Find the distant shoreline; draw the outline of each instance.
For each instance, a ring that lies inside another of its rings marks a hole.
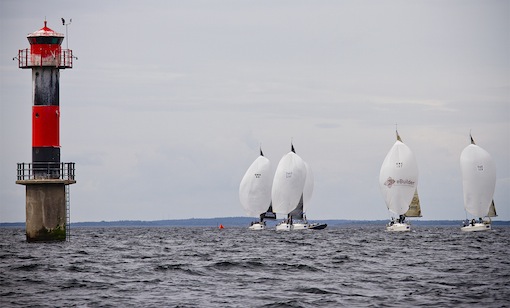
[[[225,226],[236,227],[243,227],[249,225],[256,218],[246,217],[219,217],[217,218],[198,218],[148,221],[136,220],[103,221],[95,222],[71,222],[71,228],[84,227],[215,227],[221,224]],[[337,226],[360,225],[385,225],[389,220],[355,220],[333,219],[331,220],[309,220],[312,222],[326,223],[332,227]],[[463,220],[411,220],[411,225],[422,226],[460,226]],[[25,222],[0,222],[0,228],[25,228]],[[510,226],[510,221],[501,221],[493,220],[493,226]],[[276,224],[279,220],[275,221],[267,221],[268,225]]]

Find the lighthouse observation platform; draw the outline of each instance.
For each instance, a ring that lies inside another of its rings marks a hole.
[[[68,49],[60,49],[52,51],[42,50],[37,50],[33,51],[29,48],[19,50],[17,59],[19,68],[25,69],[37,67],[55,67],[60,69],[73,68],[73,57],[72,50]]]
[[[75,176],[75,162],[60,163],[46,162],[37,162],[35,163],[18,163],[16,184],[24,185],[43,184],[61,184],[68,185],[76,183]]]

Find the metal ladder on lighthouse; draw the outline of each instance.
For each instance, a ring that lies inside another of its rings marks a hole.
[[[69,186],[71,185],[65,185],[65,194],[66,214],[66,240],[69,241],[70,241],[70,188]]]

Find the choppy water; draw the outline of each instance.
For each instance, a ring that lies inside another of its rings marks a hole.
[[[228,228],[221,230],[214,228],[89,228],[73,229],[71,241],[62,243],[26,243],[23,229],[0,229],[0,307],[22,306],[55,307],[63,306],[112,307],[288,307],[429,306],[440,307],[455,306],[464,307],[479,304],[488,307],[510,306],[510,227],[499,227],[492,232],[472,233],[461,233],[458,227],[415,227],[414,233],[384,233],[384,226],[354,226],[302,232],[249,231],[243,228]]]

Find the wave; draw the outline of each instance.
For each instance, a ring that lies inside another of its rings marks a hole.
[[[39,268],[43,266],[42,264],[34,263],[30,264],[25,264],[18,266],[14,266],[13,268],[14,270],[25,271],[37,271]]]
[[[319,294],[338,294],[335,292],[331,291],[327,291],[327,290],[315,287],[302,287],[304,288],[299,288],[295,290],[296,292],[300,293]]]
[[[257,261],[248,260],[246,261],[221,261],[215,262],[207,267],[209,267],[209,268],[222,270],[235,269],[259,269],[268,268],[268,264]]]
[[[415,228],[416,233],[394,235],[369,226],[352,229],[347,227],[319,233],[309,232],[280,234],[272,231],[258,233],[239,228],[221,232],[211,228],[150,228],[141,232],[128,228],[108,229],[74,228],[73,241],[57,245],[31,244],[18,240],[25,236],[21,228],[15,236],[0,229],[1,256],[0,265],[1,303],[8,306],[28,306],[36,302],[38,306],[150,306],[191,307],[304,307],[415,306],[473,306],[480,303],[487,307],[507,307],[510,290],[507,286],[510,278],[510,228],[502,227],[496,232],[490,232],[483,235],[461,233],[458,227]]]
[[[199,276],[203,276],[207,274],[201,272],[201,271],[190,269],[191,265],[189,264],[160,264],[155,267],[155,271],[158,272],[180,272],[188,275]]]

